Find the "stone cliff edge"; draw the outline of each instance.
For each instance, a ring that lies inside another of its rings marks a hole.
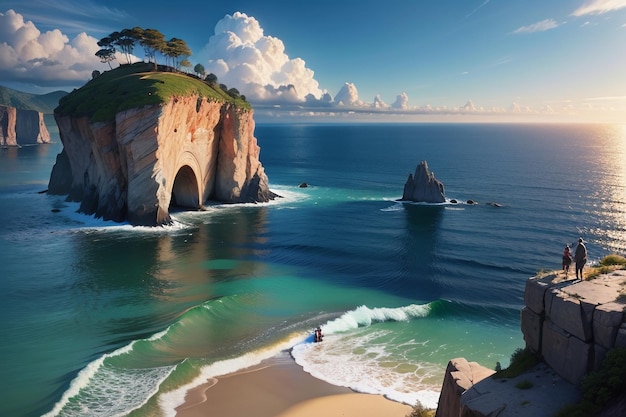
[[[617,270],[588,280],[564,280],[562,273],[533,277],[527,281],[524,296],[525,306],[521,312],[521,328],[527,348],[542,358],[542,362],[517,377],[496,379],[491,377],[496,372],[464,358],[451,359],[447,367],[435,417],[479,417],[484,416],[515,417],[550,417],[567,404],[575,404],[580,398],[579,384],[585,375],[598,369],[603,359],[611,349],[626,347],[626,301],[619,297],[620,291],[626,284],[626,270]],[[523,382],[531,386],[527,389],[519,389],[516,385]]]

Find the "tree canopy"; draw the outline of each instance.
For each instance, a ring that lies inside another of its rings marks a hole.
[[[127,63],[131,64],[131,57],[136,43],[143,47],[145,56],[148,62],[154,63],[156,70],[157,66],[157,60],[156,56],[158,52],[166,58],[166,65],[170,64],[169,60],[171,59],[171,66],[178,68],[182,60],[192,55],[191,51],[184,40],[176,38],[171,38],[168,42],[162,33],[155,29],[146,29],[139,27],[135,27],[131,29],[124,29],[118,32],[114,32],[98,41],[98,45],[102,48],[95,55],[99,57],[103,63],[108,63],[111,69],[110,61],[116,59],[115,52],[125,55]]]

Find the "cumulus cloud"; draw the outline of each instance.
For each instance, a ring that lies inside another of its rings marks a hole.
[[[571,16],[581,16],[591,14],[602,14],[610,12],[619,10],[626,7],[626,0],[589,0],[584,4],[573,12]]]
[[[396,109],[407,110],[409,107],[408,102],[409,100],[407,94],[404,92],[397,96],[395,101],[392,105],[392,108]]]
[[[475,105],[472,100],[468,100],[468,101],[461,109],[465,111],[474,112],[478,111]]]
[[[334,100],[336,105],[342,106],[353,107],[363,107],[364,103],[359,99],[358,95],[358,91],[355,85],[351,83],[346,82],[340,90],[336,95]]]
[[[389,107],[382,99],[379,94],[377,94],[374,99],[373,107],[376,109],[384,109]]]
[[[94,54],[99,50],[96,39],[82,32],[71,40],[58,29],[42,33],[33,22],[24,20],[23,16],[9,9],[6,13],[0,13],[0,79],[8,79],[50,86],[85,82],[91,78],[91,74],[94,69],[104,70],[106,68]]]
[[[527,26],[523,26],[513,31],[514,34],[533,33],[537,32],[541,32],[553,29],[558,27],[560,25],[553,19],[546,19],[541,21]]]
[[[271,36],[266,36],[258,20],[243,13],[237,12],[232,15],[227,15],[216,24],[214,33],[199,55],[205,59],[204,65],[207,72],[215,74],[221,84],[236,88],[251,101],[281,103],[311,102],[313,98],[321,100],[327,100],[314,77],[314,73],[301,58],[290,59],[281,40]]]

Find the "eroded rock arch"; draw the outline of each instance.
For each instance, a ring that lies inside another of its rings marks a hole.
[[[183,165],[176,174],[172,188],[171,195],[170,206],[175,206],[196,209],[200,208],[201,204],[198,179],[192,168],[188,165]]]

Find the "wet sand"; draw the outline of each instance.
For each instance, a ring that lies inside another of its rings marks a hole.
[[[187,393],[184,404],[177,408],[177,417],[242,417],[246,416],[263,417],[389,417],[405,417],[412,411],[410,406],[391,401],[382,396],[356,393],[348,388],[335,386],[320,380],[303,371],[287,353],[262,363],[258,366],[215,378]]]

